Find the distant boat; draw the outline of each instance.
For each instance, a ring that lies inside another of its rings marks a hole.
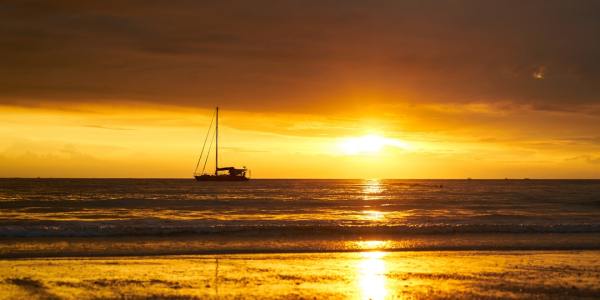
[[[217,106],[212,120],[205,138],[204,144],[194,172],[194,178],[198,181],[246,181],[250,179],[246,176],[249,170],[245,167],[241,168],[229,167],[219,167],[218,154],[219,147],[218,144],[218,136],[219,109]],[[213,138],[211,138],[209,147],[208,148],[203,166],[202,171],[198,172],[199,165],[204,155],[204,151],[212,128],[213,121],[215,121],[215,130],[213,134],[215,143],[215,169],[213,174],[205,173],[205,169],[212,146]]]

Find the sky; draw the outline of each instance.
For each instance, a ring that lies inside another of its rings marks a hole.
[[[247,166],[257,178],[600,178],[600,1],[352,1],[235,1],[6,1],[0,3],[0,177],[191,177],[215,106],[221,106],[220,161],[222,165]]]

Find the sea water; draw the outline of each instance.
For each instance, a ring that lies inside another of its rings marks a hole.
[[[0,254],[7,256],[39,252],[38,255],[57,254],[74,251],[79,254],[102,254],[153,253],[250,252],[343,251],[357,249],[415,250],[456,249],[475,250],[528,249],[600,249],[600,180],[278,180],[256,179],[246,182],[197,182],[191,179],[0,179],[0,243]]]

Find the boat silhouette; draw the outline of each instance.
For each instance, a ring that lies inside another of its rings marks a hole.
[[[250,179],[245,175],[250,171],[245,167],[240,168],[230,167],[219,167],[218,152],[219,148],[218,141],[219,136],[218,132],[219,118],[219,107],[216,107],[213,117],[205,138],[201,153],[194,172],[194,178],[198,181],[246,181]],[[215,143],[215,169],[213,174],[206,173],[205,170],[212,146],[213,140]],[[215,130],[211,139],[206,155],[203,166],[202,171],[198,173],[199,166],[204,156],[204,152],[208,138],[211,132],[213,120],[215,124]]]

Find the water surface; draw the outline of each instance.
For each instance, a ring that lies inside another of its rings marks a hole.
[[[168,253],[227,252],[246,252],[333,251],[371,248],[395,250],[406,249],[600,249],[600,180],[254,180],[236,183],[208,182],[179,179],[1,179],[0,184],[0,236],[5,242],[0,248],[0,254],[14,253],[17,249],[38,247],[39,251],[76,249],[100,252],[121,249],[120,255],[129,249],[156,251],[168,249]],[[109,245],[83,246],[93,238]]]

